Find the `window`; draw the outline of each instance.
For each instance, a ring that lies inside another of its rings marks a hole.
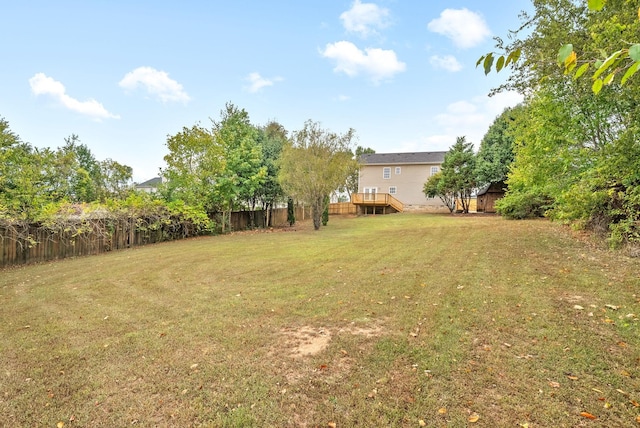
[[[437,166],[432,166],[431,169],[431,175],[434,175],[438,173],[439,171],[439,167]]]
[[[391,177],[391,168],[389,167],[384,167],[383,170],[383,179],[390,179]]]
[[[397,192],[397,188],[396,186],[392,186],[390,187],[389,188],[389,194],[396,194]]]
[[[401,173],[401,167],[395,167],[395,173],[396,175],[400,175]]]

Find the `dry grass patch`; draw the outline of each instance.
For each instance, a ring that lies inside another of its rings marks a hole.
[[[65,427],[164,426],[247,427],[385,426],[416,427],[421,419],[427,427],[456,426],[634,426],[640,413],[640,260],[594,247],[558,225],[543,221],[510,222],[496,217],[404,215],[334,218],[319,233],[304,225],[284,233],[253,232],[175,242],[99,256],[0,271],[0,426],[55,426],[61,421]]]

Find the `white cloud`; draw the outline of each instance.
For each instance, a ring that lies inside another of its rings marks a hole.
[[[350,96],[344,95],[339,95],[338,97],[338,101],[345,102],[345,101],[349,101],[351,98]]]
[[[352,43],[347,41],[340,41],[335,43],[326,45],[325,49],[320,53],[325,57],[334,60],[336,63],[335,72],[342,72],[352,77],[362,74],[369,75],[371,79],[374,83],[378,83],[382,80],[389,79],[397,73],[405,71],[407,65],[399,60],[393,50],[385,50],[377,48],[367,48],[363,51]]]
[[[119,86],[128,90],[133,90],[140,86],[144,87],[149,94],[159,99],[163,102],[181,102],[185,103],[189,101],[190,97],[184,90],[182,85],[176,81],[170,78],[166,72],[157,70],[151,67],[139,67],[134,70],[126,74],[123,79],[119,82]]]
[[[481,43],[487,38],[491,36],[491,32],[482,16],[467,9],[446,9],[442,11],[440,17],[428,23],[428,29],[433,32],[443,35],[451,39],[455,45],[461,48],[470,48],[476,46]]]
[[[279,77],[269,79],[262,77],[258,72],[249,73],[251,74],[245,79],[251,83],[246,89],[248,92],[253,93],[259,92],[262,88],[266,87],[273,86],[275,82],[282,81],[283,79]]]
[[[450,55],[441,56],[435,55],[430,57],[430,63],[435,67],[444,69],[448,71],[455,72],[459,71],[463,68],[462,66],[455,57]]]
[[[67,95],[65,86],[61,82],[57,81],[52,78],[47,76],[43,73],[38,73],[28,80],[33,94],[38,95],[48,95],[52,97],[65,107],[73,111],[90,117],[97,120],[106,119],[119,119],[119,116],[111,113],[106,110],[102,104],[95,100],[91,99],[84,101],[80,101]]]
[[[372,34],[376,34],[378,30],[386,28],[390,25],[389,14],[389,10],[381,7],[373,3],[361,3],[360,0],[355,0],[352,6],[348,11],[344,12],[340,15],[344,28],[349,32],[356,33],[365,38]]]

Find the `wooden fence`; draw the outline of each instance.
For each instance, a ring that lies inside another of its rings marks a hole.
[[[186,228],[167,225],[156,229],[142,228],[138,227],[138,219],[133,218],[126,220],[93,220],[90,230],[85,227],[81,234],[71,230],[55,232],[36,224],[0,226],[0,268],[16,265],[20,265],[88,255],[95,255],[111,251],[195,236]],[[256,227],[264,227],[266,217],[263,211],[243,212],[232,212],[231,225],[233,230],[249,229],[253,219]],[[287,225],[287,208],[280,208],[271,210],[270,225],[276,227]],[[309,207],[296,206],[296,219],[301,221],[310,217]]]
[[[353,215],[357,214],[357,206],[349,202],[344,202],[342,203],[331,203],[329,206],[329,215]]]

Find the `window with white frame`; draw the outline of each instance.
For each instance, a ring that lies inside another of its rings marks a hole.
[[[391,177],[391,168],[389,167],[384,167],[383,170],[383,179],[390,179]]]
[[[438,166],[432,166],[431,169],[431,174],[432,176],[438,173],[440,169]]]
[[[397,192],[397,188],[396,186],[392,186],[390,187],[389,188],[389,194],[396,194]]]
[[[395,173],[396,175],[400,175],[401,173],[401,167],[395,167]]]

